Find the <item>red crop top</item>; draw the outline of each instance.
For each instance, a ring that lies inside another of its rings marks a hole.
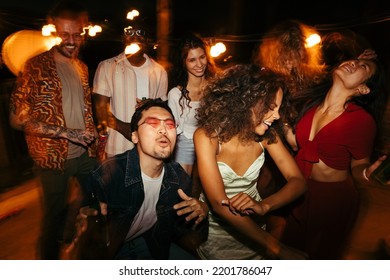
[[[345,111],[334,120],[322,128],[317,134],[311,142],[309,139],[313,119],[317,106],[308,111],[297,124],[296,132],[296,136],[299,149],[295,158],[298,165],[306,178],[310,177],[312,167],[313,163],[318,163],[320,158],[326,165],[332,168],[340,170],[345,170],[350,168],[351,158],[358,159],[369,157],[372,153],[376,132],[376,125],[373,117],[369,114],[361,107],[353,103],[349,103]]]

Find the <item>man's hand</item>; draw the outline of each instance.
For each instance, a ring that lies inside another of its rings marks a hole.
[[[89,207],[90,206],[87,206],[80,208],[78,216],[76,218],[76,234],[71,243],[65,249],[65,253],[68,254],[75,248],[76,248],[78,242],[79,242],[80,238],[85,231],[86,231],[88,226],[88,222],[87,218],[90,216],[95,216],[99,213],[98,212],[97,210]],[[107,204],[105,203],[100,203],[101,212],[103,215],[107,215]]]
[[[96,138],[97,137],[97,133],[94,131],[93,133],[86,131],[88,130],[74,129],[66,129],[66,131],[64,134],[67,139],[75,143],[81,144],[82,145],[86,147],[90,145]]]
[[[178,192],[179,196],[183,199],[183,201],[173,206],[174,209],[177,210],[177,215],[181,216],[182,215],[188,214],[185,219],[188,222],[196,218],[195,222],[195,226],[196,225],[200,223],[207,217],[208,211],[208,207],[206,203],[202,202],[197,199],[187,196],[182,189],[179,189]]]

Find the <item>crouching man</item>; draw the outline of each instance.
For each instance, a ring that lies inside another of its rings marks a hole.
[[[206,204],[191,196],[191,179],[178,163],[172,161],[171,157],[175,146],[177,126],[172,113],[166,102],[159,99],[145,101],[136,109],[130,124],[132,142],[135,144],[135,148],[108,159],[92,171],[89,185],[97,194],[101,205],[102,213],[107,215],[110,241],[107,259],[196,259],[195,255],[189,254],[198,243],[207,239],[207,218],[208,208]],[[91,210],[84,207],[79,213],[85,228],[86,217],[91,214]]]

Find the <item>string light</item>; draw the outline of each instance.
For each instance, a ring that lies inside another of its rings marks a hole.
[[[92,37],[96,36],[96,33],[98,33],[102,32],[102,27],[98,25],[89,25],[88,27],[84,27],[82,32],[81,35],[85,35],[86,34],[86,30],[88,30],[88,35]]]
[[[45,36],[51,36],[51,34],[56,32],[56,29],[54,25],[52,24],[47,24],[49,25],[44,25],[42,28],[42,35]]]
[[[125,50],[125,54],[128,55],[132,55],[136,53],[141,49],[139,45],[137,43],[133,43],[131,44],[127,46],[126,46]]]
[[[226,47],[223,43],[219,42],[217,43],[210,48],[210,55],[213,57],[218,57],[218,56],[226,51]]]
[[[306,42],[305,46],[306,48],[310,48],[320,43],[321,41],[321,37],[317,34],[311,34],[307,39],[306,37]]]
[[[139,16],[139,12],[137,10],[133,10],[127,13],[127,17],[125,18],[132,20],[136,17]]]
[[[88,35],[92,37],[96,36],[96,34],[102,32],[102,27],[98,25],[90,25],[88,26],[83,28],[83,32],[80,35],[82,36],[86,34],[86,30],[88,30]],[[55,25],[51,24],[47,24],[49,25],[44,25],[42,28],[42,35],[45,36],[51,36],[53,32],[54,34],[56,31]]]

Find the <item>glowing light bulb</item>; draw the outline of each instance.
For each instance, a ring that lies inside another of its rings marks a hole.
[[[136,17],[139,16],[139,12],[137,10],[133,10],[129,12],[128,11],[127,18],[128,19],[132,20]]]
[[[96,33],[102,32],[102,27],[98,25],[94,25],[96,26],[91,26],[93,27],[89,28],[88,35],[92,37],[96,36]]]
[[[128,55],[134,54],[138,52],[141,48],[140,47],[137,43],[133,43],[131,44],[127,46],[126,46],[125,50],[125,54]]]
[[[226,46],[222,43],[220,42],[214,45],[210,48],[210,55],[213,57],[218,57],[220,54],[225,52],[226,50]]]
[[[311,34],[310,36],[306,38],[306,42],[305,47],[308,48],[313,47],[315,45],[319,44],[321,41],[321,37],[317,34]]]
[[[47,24],[49,25],[44,25],[42,28],[42,35],[45,36],[51,36],[51,32],[52,33],[56,32],[56,29],[54,25],[52,24]]]

